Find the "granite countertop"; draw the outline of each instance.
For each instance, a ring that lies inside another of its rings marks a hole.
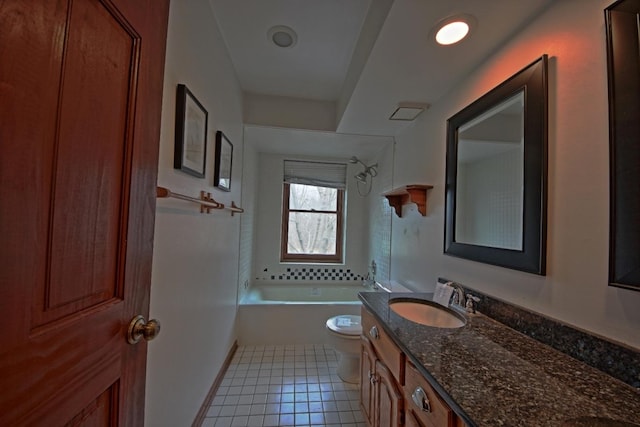
[[[364,292],[359,294],[364,306],[379,320],[386,331],[455,412],[470,426],[576,426],[610,426],[627,425],[613,422],[603,422],[586,417],[597,417],[629,422],[640,422],[640,391],[596,369],[520,333],[480,313],[467,315],[467,325],[456,329],[433,328],[408,321],[389,309],[388,300],[397,297],[431,300],[431,293],[391,294],[384,292]]]

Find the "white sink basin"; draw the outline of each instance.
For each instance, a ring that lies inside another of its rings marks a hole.
[[[410,321],[424,325],[441,328],[458,328],[466,325],[466,319],[461,315],[448,308],[442,306],[436,303],[428,301],[391,300],[389,303],[390,309],[400,316]]]

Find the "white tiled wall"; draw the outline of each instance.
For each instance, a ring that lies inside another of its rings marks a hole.
[[[256,207],[257,215],[255,223],[253,261],[253,279],[262,280],[278,280],[279,275],[286,275],[288,267],[295,268],[313,268],[319,265],[293,263],[285,264],[280,262],[280,253],[282,198],[283,166],[284,159],[289,158],[323,161],[340,161],[348,164],[348,159],[323,158],[294,156],[293,157],[267,153],[259,153],[258,160],[257,202]],[[356,191],[354,175],[362,170],[360,165],[347,164],[347,211],[345,257],[344,264],[330,266],[334,268],[349,269],[353,273],[362,275],[366,274],[367,256],[368,207],[367,200],[358,196]]]
[[[242,196],[242,205],[245,210],[241,217],[240,236],[238,285],[239,289],[238,294],[238,301],[241,301],[247,292],[251,281],[253,242],[255,231],[257,187],[257,177],[258,159],[257,152],[251,144],[245,144],[244,151],[243,183]]]
[[[393,210],[389,205],[386,198],[381,194],[392,189],[393,185],[393,164],[394,146],[390,143],[387,148],[383,149],[375,160],[378,164],[378,173],[373,182],[373,187],[368,199],[369,219],[369,245],[368,249],[370,255],[369,266],[372,260],[376,262],[376,268],[375,279],[380,282],[388,282],[390,279],[390,271],[391,227]]]
[[[456,218],[456,241],[464,243],[504,248],[515,250],[522,249],[522,216],[523,186],[522,153],[519,146],[515,149],[487,158],[459,166],[458,174],[459,192],[461,196],[457,199]],[[463,181],[466,185],[462,186]]]

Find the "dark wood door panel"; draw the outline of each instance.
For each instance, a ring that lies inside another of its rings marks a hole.
[[[29,425],[40,417],[59,407],[74,391],[83,390],[81,397],[72,409],[75,414],[94,396],[104,391],[119,378],[122,365],[122,343],[126,341],[118,314],[122,308],[120,303],[94,313],[89,313],[76,321],[56,326],[55,330],[44,330],[10,351],[0,353],[0,383],[5,391],[10,389],[10,393],[0,392],[0,425]],[[21,420],[14,424],[6,422],[8,420]],[[44,418],[49,419],[51,414]]]
[[[164,56],[169,0],[58,0],[38,1],[0,0],[0,55],[6,59],[0,62],[0,233],[3,237],[0,259],[0,425],[143,425],[146,343],[127,345],[126,332],[129,321],[137,314],[148,316]]]
[[[85,397],[88,401],[80,406],[75,404],[77,400],[73,396],[62,393],[54,399],[46,402],[39,410],[31,413],[29,417],[25,418],[15,425],[21,425],[39,427],[49,427],[56,426],[75,427],[84,426],[88,427],[117,426],[118,414],[120,410],[118,399],[120,392],[119,382],[115,382],[104,390],[85,389]]]
[[[11,325],[2,331],[2,348],[9,349],[23,340],[31,331],[30,300],[35,291],[34,284],[43,282],[46,274],[41,262],[47,251],[46,233],[50,203],[49,196],[52,171],[53,145],[44,143],[55,134],[56,112],[49,107],[56,104],[61,73],[61,51],[58,47],[64,25],[67,9],[67,1],[31,2],[27,11],[22,0],[0,2],[0,57],[9,59],[0,62],[0,181],[0,233],[4,242],[0,247],[2,266],[0,270],[0,325]],[[15,309],[20,308],[22,315],[16,316]]]
[[[107,427],[117,425],[118,401],[118,385],[115,384],[100,395],[75,416],[65,427],[81,427],[85,426],[98,427]]]
[[[124,266],[121,251],[124,246],[128,208],[128,184],[131,172],[132,133],[133,115],[135,110],[137,62],[139,57],[137,36],[101,2],[75,1],[69,15],[62,58],[64,72],[58,102],[58,127],[51,137],[56,153],[53,159],[55,170],[51,185],[51,209],[48,233],[40,233],[49,236],[46,280],[38,287],[43,301],[35,301],[35,313],[41,306],[45,310],[34,320],[39,324],[54,320],[121,295]]]

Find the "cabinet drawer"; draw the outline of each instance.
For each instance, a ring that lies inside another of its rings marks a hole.
[[[440,427],[452,427],[456,426],[456,416],[446,403],[441,399],[414,365],[407,361],[406,363],[404,392],[406,403],[405,407],[409,418],[413,415],[421,424],[427,427],[435,426]],[[425,405],[418,405],[415,401],[416,399],[425,401]],[[424,393],[415,391],[420,387]],[[414,400],[414,393],[417,395]]]
[[[404,353],[400,350],[386,333],[378,321],[366,309],[362,308],[361,313],[363,333],[370,340],[379,359],[385,364],[401,387],[404,383],[404,370],[405,364]]]

